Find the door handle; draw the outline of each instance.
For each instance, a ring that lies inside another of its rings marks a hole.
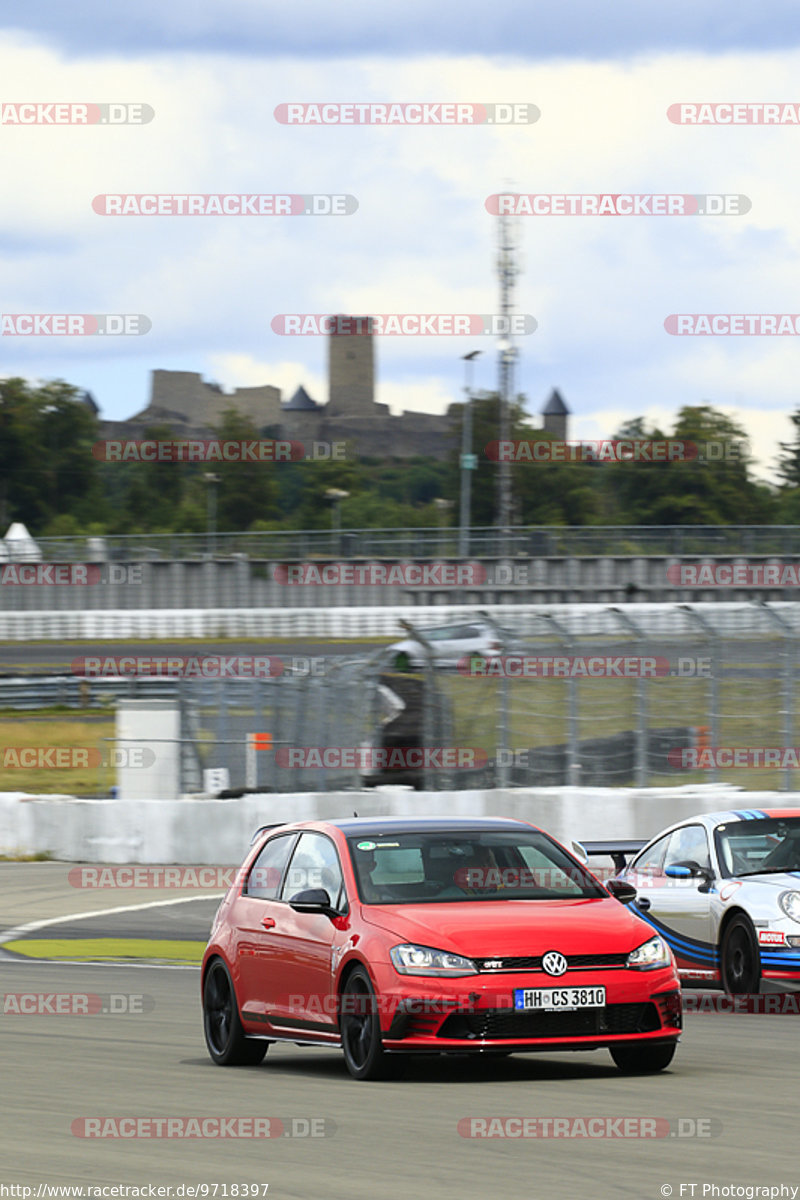
[[[650,909],[651,905],[651,901],[647,897],[643,896],[638,896],[635,901],[636,906],[640,908],[642,911],[646,911]]]
[[[270,929],[275,927],[276,923],[275,919],[269,916],[264,916],[261,920],[261,925],[266,929]]]

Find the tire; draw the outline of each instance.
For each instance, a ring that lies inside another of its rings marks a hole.
[[[616,1066],[623,1072],[627,1074],[646,1074],[658,1072],[668,1067],[674,1057],[677,1042],[653,1045],[642,1044],[636,1045],[619,1045],[610,1048],[610,1054]]]
[[[721,945],[721,976],[724,989],[728,994],[757,994],[760,988],[761,974],[760,957],[753,927],[749,919],[743,914],[732,919],[725,929]]]
[[[271,1042],[259,1039],[247,1039],[243,1031],[232,981],[223,959],[216,958],[209,964],[203,990],[203,1013],[205,1040],[211,1058],[218,1066],[255,1065],[262,1061]]]
[[[406,1056],[388,1054],[383,1050],[376,994],[366,970],[357,966],[346,980],[342,993],[342,1009],[339,1020],[342,1046],[348,1071],[354,1079],[372,1081],[401,1078],[407,1065]]]

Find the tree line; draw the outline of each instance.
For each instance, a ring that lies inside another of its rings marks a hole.
[[[104,462],[94,449],[101,438],[100,422],[74,387],[62,381],[34,385],[19,378],[0,380],[0,534],[13,521],[23,521],[34,536],[105,535],[141,533],[204,533],[212,520],[218,532],[330,528],[332,518],[329,488],[346,491],[337,514],[343,528],[431,527],[458,522],[462,404],[451,407],[457,449],[444,461],[420,455],[411,459],[374,458],[349,450],[344,461],[180,463],[176,462]],[[529,450],[510,466],[513,525],[726,525],[797,524],[800,517],[800,410],[793,415],[793,439],[780,447],[774,486],[754,478],[745,432],[735,421],[708,405],[681,407],[669,429],[660,429],[639,418],[625,423],[612,437],[653,443],[666,442],[733,448],[708,455],[648,461],[610,461],[584,454],[579,461],[549,461],[540,444],[554,439],[531,425],[521,396],[510,405],[508,429],[512,440],[538,446],[535,459]],[[498,468],[495,450],[500,413],[498,395],[484,392],[472,401],[473,450],[478,462],[471,474],[471,525],[492,526],[497,520]],[[241,441],[275,436],[232,408],[215,427],[213,436]],[[168,425],[154,425],[144,432],[148,439],[173,439],[179,436]]]

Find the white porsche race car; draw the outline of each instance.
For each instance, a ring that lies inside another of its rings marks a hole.
[[[631,861],[623,866],[635,843],[585,843],[588,852],[611,854],[620,868],[617,877],[635,886],[638,894],[630,906],[666,940],[673,951],[682,980],[722,987],[727,993],[758,993],[766,983],[772,991],[800,989],[800,808],[763,810],[747,809],[704,814],[681,821],[640,846]]]

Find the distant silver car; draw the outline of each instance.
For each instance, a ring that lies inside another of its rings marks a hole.
[[[763,980],[790,991],[800,988],[800,808],[760,810],[751,809],[703,814],[677,823],[646,844],[617,876],[637,888],[637,896],[630,907],[663,936],[674,952],[681,979],[720,986],[728,993],[758,993]],[[608,852],[613,853],[613,843],[605,843]]]
[[[472,620],[420,630],[421,634],[431,646],[434,664],[443,667],[456,667],[461,661],[477,655],[493,659],[501,654],[502,646],[494,626],[479,618]],[[387,646],[387,653],[390,665],[396,670],[402,671],[424,667],[427,660],[423,645],[412,636]]]

